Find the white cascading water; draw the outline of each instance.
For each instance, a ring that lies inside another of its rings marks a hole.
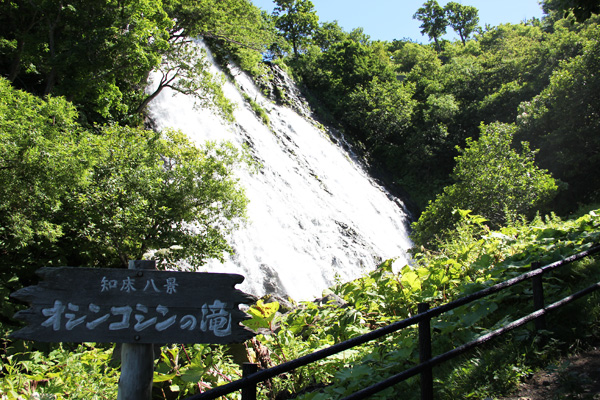
[[[374,269],[383,259],[398,258],[394,266],[403,267],[408,259],[406,251],[411,245],[407,233],[408,216],[399,200],[393,197],[375,182],[352,156],[332,139],[330,134],[312,120],[287,107],[277,105],[262,95],[248,76],[238,70],[234,73],[238,88],[229,81],[224,88],[227,97],[237,105],[234,124],[229,124],[210,111],[195,109],[193,99],[166,89],[150,104],[150,114],[159,129],[172,128],[181,130],[194,141],[228,141],[237,145],[250,144],[252,154],[263,166],[257,174],[241,170],[239,176],[250,201],[248,209],[249,220],[246,226],[232,235],[229,241],[235,251],[224,264],[212,261],[196,270],[203,271],[238,273],[247,277],[240,289],[258,296],[270,294],[301,300],[309,300],[320,296],[323,290],[340,281],[350,281]],[[238,91],[243,91],[268,112],[271,128],[262,123]]]

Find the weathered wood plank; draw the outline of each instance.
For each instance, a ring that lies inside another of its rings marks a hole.
[[[14,316],[27,322],[27,327],[13,333],[12,337],[32,340],[75,342],[87,341],[129,343],[226,343],[241,342],[253,336],[253,332],[239,324],[249,316],[239,309],[239,305],[252,302],[254,297],[234,288],[245,279],[237,274],[202,273],[169,271],[59,267],[39,269],[38,273],[43,279],[38,285],[24,288],[12,294],[12,297],[29,302],[30,309],[19,312]]]

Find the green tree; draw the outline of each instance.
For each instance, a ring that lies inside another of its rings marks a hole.
[[[483,68],[478,78],[474,83],[477,89],[471,93],[477,93],[476,102],[471,103],[478,108],[477,112],[480,120],[489,123],[496,121],[509,123],[515,121],[518,106],[520,102],[529,100],[541,91],[548,81],[548,77],[552,68],[556,65],[556,58],[550,54],[557,51],[560,47],[538,25],[520,24],[516,25],[504,24],[485,32],[478,38],[481,48],[481,55],[478,60]]]
[[[158,96],[166,87],[175,91],[189,96],[195,100],[197,106],[211,109],[218,113],[227,120],[233,120],[233,105],[225,96],[222,90],[222,86],[225,80],[224,76],[220,74],[213,74],[210,70],[210,64],[206,56],[206,50],[190,38],[184,36],[180,37],[171,37],[169,49],[162,63],[155,72],[154,80],[150,86],[153,90],[143,94],[134,111],[138,114],[142,113],[148,104]]]
[[[518,119],[519,127],[519,137],[527,140],[540,149],[539,161],[542,166],[548,169],[558,178],[569,184],[569,191],[561,195],[561,208],[566,211],[572,211],[580,202],[591,202],[600,200],[600,180],[597,172],[600,167],[600,140],[598,136],[598,128],[600,124],[600,78],[597,72],[600,68],[600,44],[597,40],[600,30],[597,24],[593,24],[576,37],[583,46],[581,54],[563,61],[551,76],[547,87],[530,101],[523,102],[520,107]]]
[[[388,53],[382,43],[370,43],[361,32],[353,32],[344,41],[336,43],[323,53],[315,54],[311,51],[301,57],[302,64],[310,58],[310,64],[302,65],[301,73],[303,80],[319,98],[328,111],[355,139],[365,143],[371,135],[368,130],[364,130],[364,114],[371,112],[370,106],[376,107],[380,100],[375,100],[381,95],[370,91],[378,88],[389,94],[396,89],[402,90],[403,85],[397,82],[396,75]],[[394,95],[389,100],[391,105],[396,101],[403,103],[399,98],[405,94]],[[390,110],[387,106],[381,109],[383,115]],[[397,110],[396,115],[403,115],[404,110]],[[351,40],[355,36],[359,41]],[[379,130],[383,127],[372,128]]]
[[[87,147],[78,144],[81,131],[75,121],[77,114],[75,107],[61,98],[50,97],[43,101],[28,93],[14,90],[6,79],[0,77],[0,185],[4,188],[0,192],[0,271],[3,280],[14,277],[4,275],[9,271],[17,270],[24,264],[34,265],[38,260],[56,257],[55,253],[49,250],[65,232],[57,218],[63,204],[63,196],[71,189],[85,184],[87,165]],[[41,250],[47,248],[47,253]]]
[[[458,33],[463,45],[470,36],[478,27],[479,20],[477,7],[467,6],[454,2],[450,2],[446,4],[444,8],[449,25]]]
[[[267,20],[259,8],[255,7],[250,0],[205,0],[200,2],[193,0],[164,0],[164,9],[173,20],[175,25],[171,31],[171,36],[194,38],[198,36],[236,44],[240,46],[262,51],[274,40],[272,31]]]
[[[175,24],[169,31],[169,45],[163,55],[162,63],[156,72],[160,76],[155,82],[154,90],[145,97],[138,105],[137,112],[143,111],[144,107],[157,96],[166,87],[195,98],[199,106],[211,108],[220,113],[227,119],[232,119],[233,106],[224,96],[221,90],[223,77],[213,75],[209,70],[209,66],[204,48],[194,43],[199,36],[214,45],[216,51],[233,55],[233,59],[245,70],[257,73],[257,66],[262,60],[262,55],[272,43],[276,41],[274,29],[264,14],[248,0],[212,0],[199,2],[191,0],[166,0],[163,7]]]
[[[566,18],[571,11],[578,22],[582,22],[589,18],[594,14],[600,14],[600,3],[596,0],[542,0],[542,6],[544,13],[549,14],[553,12],[563,13],[561,14]]]
[[[437,50],[441,51],[439,40],[446,32],[448,22],[444,8],[440,6],[436,0],[428,0],[417,11],[412,18],[421,21],[421,33],[427,35],[430,39],[435,41]]]
[[[348,35],[342,28],[336,20],[332,22],[325,22],[320,25],[313,35],[314,43],[324,52],[328,50],[332,46],[336,43],[343,41]]]
[[[0,5],[2,24],[0,30],[0,41],[6,45],[2,57],[5,61],[0,64],[9,68],[7,75],[16,86],[38,95],[54,94],[64,96],[77,105],[90,121],[103,121],[126,118],[135,110],[136,94],[142,92],[148,72],[160,64],[163,51],[167,48],[168,30],[173,24],[159,2],[149,2],[138,0],[124,2],[71,0],[67,2],[43,1],[2,1]]]
[[[394,80],[382,81],[376,76],[372,81],[359,86],[348,95],[348,99],[345,105],[345,112],[341,118],[345,123],[346,128],[354,132],[360,132],[360,138],[367,144],[371,152],[377,152],[379,147],[389,146],[390,142],[405,143],[404,134],[410,122],[413,111],[415,107],[415,102],[412,98],[413,86],[409,84],[403,84]]]
[[[231,117],[231,105],[226,102],[220,91],[220,78],[209,74],[206,60],[198,47],[188,45],[200,35],[232,51],[244,68],[250,69],[261,61],[261,54],[274,39],[274,29],[260,11],[248,0],[201,1],[179,0],[152,1],[136,0],[118,2],[106,0],[32,1],[17,0],[0,2],[0,68],[3,76],[8,77],[15,86],[40,96],[48,94],[64,96],[75,104],[84,118],[90,123],[99,122],[140,123],[139,113],[165,86],[196,96],[202,106],[210,105]],[[155,80],[156,92],[145,93],[151,71],[158,71],[163,75]]]
[[[77,113],[73,105],[61,98],[50,97],[45,101],[25,92],[14,90],[6,79],[0,79],[0,184],[3,188],[0,194],[0,283],[11,288],[30,279],[35,268],[52,265],[125,266],[128,259],[139,259],[149,250],[180,246],[178,257],[190,259],[194,265],[200,266],[209,258],[222,258],[229,247],[224,238],[244,220],[247,200],[233,171],[242,160],[240,152],[230,145],[208,144],[200,148],[177,132],[168,131],[161,133],[113,125],[102,128],[98,135],[76,124]]]
[[[411,193],[411,198],[424,209],[432,193],[439,192],[447,182],[454,163],[455,146],[463,143],[465,125],[460,124],[462,115],[466,110],[461,98],[444,87],[447,65],[444,65],[434,47],[408,42],[394,52],[392,57],[398,73],[406,83],[412,84],[414,88],[413,99],[416,105],[409,126],[405,132],[406,142],[396,150],[397,156],[390,155],[388,162],[393,162],[395,166],[392,172],[397,183]],[[471,78],[477,70],[471,69],[467,75],[457,74],[457,84],[462,79]],[[455,62],[452,58],[446,62]]]
[[[295,56],[298,56],[303,47],[307,45],[312,36],[318,27],[318,18],[313,3],[309,0],[275,0],[276,6],[273,13],[276,19],[276,27],[282,32],[284,37],[292,44],[292,48]]]
[[[74,250],[73,258],[80,251],[89,252],[94,263],[104,257],[107,265],[125,265],[129,259],[141,259],[148,250],[180,246],[178,257],[189,259],[195,266],[203,265],[208,258],[223,259],[223,252],[230,249],[225,239],[244,217],[247,200],[233,172],[240,159],[239,151],[231,145],[208,144],[200,148],[188,140],[182,133],[175,131],[156,132],[113,126],[103,130],[102,134],[91,137],[90,144],[94,149],[91,173],[93,177],[86,186],[66,198],[65,206],[71,208],[63,224],[70,227],[61,240]],[[96,249],[104,249],[101,256]]]
[[[507,213],[529,216],[549,201],[556,195],[558,188],[557,183],[547,171],[536,167],[534,160],[536,151],[530,150],[528,143],[522,142],[520,152],[510,147],[517,127],[513,125],[501,124],[493,124],[488,126],[482,125],[479,140],[468,139],[465,149],[459,150],[461,154],[457,157],[453,175],[455,183],[445,188],[442,194],[438,195],[428,206],[417,222],[413,224],[413,239],[417,245],[435,246],[434,239],[448,236],[460,217],[455,210],[468,210],[487,219],[493,228],[501,227],[506,221]]]

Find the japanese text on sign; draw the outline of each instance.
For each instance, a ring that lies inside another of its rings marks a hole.
[[[129,293],[137,291],[139,287],[136,289],[136,279],[128,277],[119,282],[117,279],[109,279],[104,276],[100,283],[101,292],[106,292],[120,290],[118,291]],[[164,284],[157,284],[154,279],[147,279],[143,285],[143,292],[174,294],[177,293],[177,287],[179,285],[174,277],[167,277]]]
[[[55,331],[59,331],[63,328],[69,331],[80,325],[89,330],[93,330],[102,325],[107,325],[110,331],[128,329],[133,325],[133,329],[137,332],[141,332],[147,329],[153,329],[160,332],[172,327],[192,331],[197,328],[203,332],[212,332],[215,336],[224,337],[231,334],[231,315],[226,309],[227,304],[216,299],[211,305],[203,304],[199,314],[171,315],[169,308],[161,305],[150,308],[142,304],[138,304],[134,307],[130,306],[114,306],[104,310],[93,302],[84,307],[70,303],[65,304],[60,300],[55,300],[53,307],[41,309],[43,316],[48,318],[40,324]]]
[[[239,308],[239,304],[248,304],[254,300],[253,296],[240,291],[233,286],[243,281],[243,276],[237,274],[172,271],[159,271],[145,268],[127,269],[68,267],[44,267],[35,272],[43,279],[39,285],[25,287],[11,294],[11,297],[30,303],[30,308],[18,311],[14,317],[27,323],[25,327],[11,333],[11,337],[22,339],[51,342],[79,342],[146,343],[240,343],[256,334],[240,323],[250,317]]]

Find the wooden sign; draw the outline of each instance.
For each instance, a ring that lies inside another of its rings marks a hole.
[[[44,279],[37,285],[25,287],[10,296],[30,303],[31,309],[16,312],[15,318],[25,320],[29,325],[11,334],[15,338],[51,342],[178,343],[227,343],[242,342],[255,335],[239,323],[250,317],[239,309],[239,304],[253,302],[252,296],[233,288],[244,280],[244,276],[233,274],[162,271],[148,270],[59,267],[41,269],[36,272]]]

